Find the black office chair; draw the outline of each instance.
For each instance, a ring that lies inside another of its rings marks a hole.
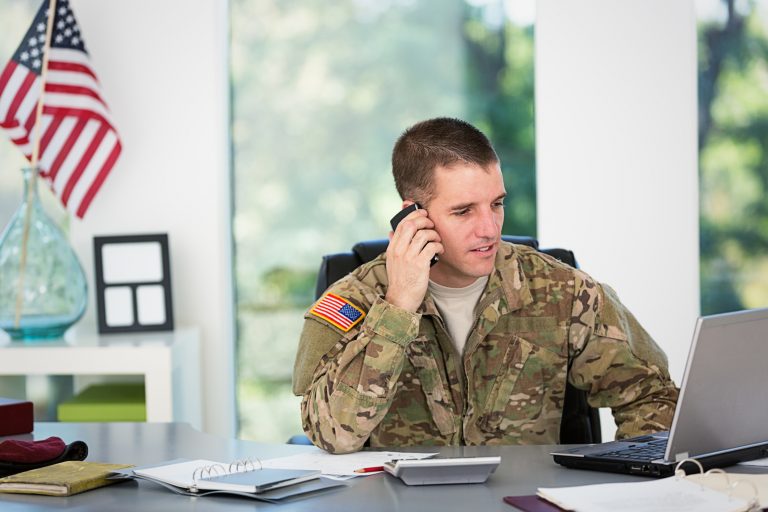
[[[588,406],[586,392],[579,390],[568,383],[566,387],[561,425],[560,440],[561,444],[592,443],[601,443],[601,430],[598,410]],[[387,250],[388,240],[379,239],[360,242],[354,245],[351,252],[337,253],[324,256],[320,268],[316,285],[315,297],[319,298],[329,286],[349,273],[359,266],[371,260]],[[532,247],[578,269],[577,261],[572,251],[558,248],[544,249],[539,248],[538,240],[528,237],[501,235],[504,241]]]

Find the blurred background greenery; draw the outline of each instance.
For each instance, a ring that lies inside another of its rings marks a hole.
[[[768,305],[768,136],[768,1],[726,1],[702,2],[700,9],[699,42],[699,111],[701,278],[701,305],[703,315]]]
[[[345,0],[331,3],[315,0],[295,2],[234,0],[232,4],[232,68],[234,100],[235,228],[238,328],[238,399],[241,436],[278,442],[299,431],[298,399],[290,393],[291,372],[304,312],[312,302],[316,275],[323,254],[348,250],[359,240],[387,237],[389,217],[401,207],[390,173],[389,159],[392,145],[402,130],[420,119],[445,115],[468,119],[489,135],[501,157],[508,195],[505,233],[535,235],[535,181],[533,115],[533,2],[465,2],[461,0]]]

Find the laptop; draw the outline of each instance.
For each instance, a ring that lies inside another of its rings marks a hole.
[[[687,458],[696,458],[706,469],[726,466],[745,461],[768,457],[768,308],[700,317],[697,321],[682,383],[681,390],[670,431],[610,442],[551,452],[556,463],[572,468],[661,477],[673,475],[678,463]]]

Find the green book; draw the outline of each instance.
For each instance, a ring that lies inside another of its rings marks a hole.
[[[141,422],[146,421],[145,388],[144,383],[106,383],[92,385],[71,399],[58,405],[58,420],[65,422],[105,422],[120,421]]]
[[[115,483],[122,480],[108,480],[107,476],[115,470],[131,467],[131,465],[102,463],[78,461],[67,461],[41,468],[23,472],[0,479],[0,492],[57,496],[68,496]]]

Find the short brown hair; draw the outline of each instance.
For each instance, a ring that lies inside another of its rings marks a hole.
[[[437,167],[447,167],[456,162],[464,162],[478,165],[484,168],[491,164],[499,162],[498,157],[487,137],[471,124],[458,119],[442,117],[420,122],[405,130],[395,144],[392,154],[392,170],[397,190],[403,200],[409,199],[425,203],[430,201],[434,192],[433,174]]]

